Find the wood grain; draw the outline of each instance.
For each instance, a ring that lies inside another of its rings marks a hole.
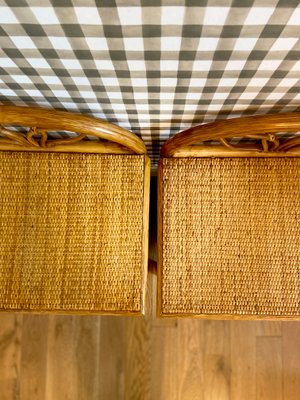
[[[255,354],[256,348],[256,330],[257,322],[247,321],[232,321],[230,324],[230,346],[231,368],[231,383],[230,387],[231,393],[231,399],[236,400],[244,399],[251,400],[256,400],[256,390],[254,383],[256,379],[256,358]],[[269,321],[264,323],[268,325]]]
[[[123,396],[125,384],[124,377],[124,369],[125,361],[124,350],[126,346],[127,337],[126,324],[127,319],[120,317],[116,318],[114,317],[101,318],[101,326],[99,339],[101,344],[99,354],[99,370],[97,378],[99,382],[99,399],[116,400],[120,400],[124,398]]]
[[[47,388],[46,399],[62,399],[69,400],[78,399],[80,400],[89,399],[93,400],[97,398],[98,384],[97,380],[99,364],[99,334],[100,322],[99,317],[95,316],[78,317],[72,316],[49,316],[49,332],[47,362]]]
[[[98,399],[99,384],[94,375],[99,376],[100,370],[99,356],[100,352],[100,343],[99,341],[101,320],[99,316],[90,316],[87,318],[82,317],[78,318],[75,318],[75,322],[77,334],[75,337],[75,349],[76,359],[75,363],[76,367],[76,383],[77,399],[82,400],[89,399],[94,400]]]
[[[203,329],[197,329],[197,321],[187,321],[183,323],[179,320],[178,329],[178,337],[176,349],[177,353],[177,383],[178,399],[182,399],[186,400],[192,398],[198,399],[200,400],[205,398],[205,378],[208,377],[207,383],[210,384],[211,373],[212,373],[208,357],[210,353],[209,343],[205,343],[209,346],[206,350],[204,347],[205,339],[205,333]],[[206,362],[206,371],[204,368],[204,359]],[[198,349],[202,349],[201,353]]]
[[[9,400],[55,399],[90,400],[102,399],[109,400],[195,400],[279,400],[298,400],[300,392],[300,330],[298,322],[282,322],[280,332],[277,324],[267,321],[262,323],[255,321],[207,321],[192,319],[181,319],[170,325],[170,319],[155,320],[155,316],[149,313],[144,317],[74,316],[36,315],[2,314],[0,322],[0,399]],[[273,332],[281,336],[270,336]]]
[[[124,379],[125,384],[124,387],[124,399],[136,399],[151,400],[151,358],[150,339],[151,329],[148,321],[144,316],[141,319],[137,318],[130,321],[126,324],[127,336],[126,344],[124,350],[125,354]]]
[[[230,398],[230,382],[231,378],[230,365],[230,325],[224,321],[203,321],[204,333],[204,343],[203,347],[204,357],[204,363],[203,368],[205,372],[204,391],[205,397],[203,398],[211,400],[220,398],[226,400]]]
[[[283,355],[283,399],[296,400],[300,399],[300,324],[292,323],[288,322],[282,324]]]
[[[76,359],[76,348],[75,337],[77,334],[75,319],[73,316],[51,316],[49,318],[49,330],[48,334],[49,338],[48,342],[47,361],[47,379],[46,383],[47,389],[45,400],[58,399],[62,399],[69,400],[78,398],[77,394],[76,373],[77,362]],[[61,372],[65,370],[65,374]]]
[[[0,325],[0,376],[1,400],[15,400],[20,399],[20,389],[21,367],[21,358],[22,324],[22,316],[15,314],[6,314],[1,316]]]
[[[282,335],[282,322],[280,321],[267,321],[269,322],[262,321],[258,321],[256,324],[256,335],[259,336],[270,336],[281,337]]]
[[[164,320],[159,327],[157,322],[153,328],[154,321],[152,325],[150,341],[151,363],[151,399],[165,399],[180,400],[179,383],[180,374],[179,353],[178,347],[180,346],[178,339],[178,332],[177,325],[173,324],[172,326],[167,324],[168,321]]]
[[[283,382],[282,359],[282,337],[258,337],[256,340],[256,400],[283,400],[283,387],[282,380]]]
[[[45,397],[46,385],[47,348],[48,328],[48,316],[44,315],[26,315],[23,317],[22,340],[22,348],[21,367],[22,371],[20,382],[20,386],[21,398],[26,398],[34,400],[42,399]]]

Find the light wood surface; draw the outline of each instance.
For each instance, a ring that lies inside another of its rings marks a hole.
[[[282,340],[283,362],[283,397],[290,400],[296,400],[300,398],[300,359],[299,355],[300,351],[300,323],[296,324],[290,324],[282,323]],[[295,349],[294,351],[291,351],[291,347]]]
[[[282,365],[282,337],[261,337],[261,336],[256,339],[256,359],[257,365],[256,378],[257,386],[256,395],[257,399],[264,399],[268,397],[274,400],[280,400],[283,398]]]
[[[148,284],[150,292],[146,317],[70,316],[4,314],[0,316],[0,374],[1,400],[53,400],[132,400],[275,400],[298,400],[300,392],[300,323],[292,322],[246,321],[204,321],[192,319],[156,319],[154,295],[156,276],[151,272]]]

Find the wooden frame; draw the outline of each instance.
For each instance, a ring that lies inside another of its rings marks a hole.
[[[41,152],[81,153],[96,153],[106,155],[129,155],[142,157],[144,161],[143,177],[143,188],[142,242],[141,267],[143,271],[140,291],[141,305],[141,311],[127,311],[111,312],[101,311],[101,314],[141,315],[145,312],[148,260],[148,236],[149,214],[150,168],[150,162],[145,145],[138,136],[122,128],[107,121],[84,115],[56,110],[33,107],[23,107],[7,105],[0,105],[0,151]],[[76,136],[67,138],[55,138],[50,135],[54,131],[68,131],[76,134]],[[22,133],[12,129],[11,126],[16,127],[28,128],[26,132]],[[80,311],[79,314],[91,314],[99,311]],[[20,311],[39,312],[50,312],[29,309]],[[67,313],[78,313],[76,310],[68,310]],[[64,313],[67,311],[55,310],[55,313]],[[13,310],[6,310],[0,309],[4,312]],[[90,136],[95,140],[89,140]]]
[[[209,157],[213,156],[224,157],[240,157],[291,156],[299,155],[300,151],[300,137],[297,137],[283,141],[275,134],[279,132],[293,132],[300,131],[300,113],[284,113],[286,114],[255,116],[231,119],[218,121],[193,127],[177,134],[166,142],[162,148],[160,157]],[[234,137],[239,138],[255,139],[261,143],[241,146],[233,146],[227,140]],[[199,145],[194,143],[219,140],[220,145],[205,144]]]
[[[120,127],[109,122],[84,115],[62,111],[31,107],[23,107],[3,105],[0,108],[0,134],[2,137],[0,140],[0,150],[31,151],[76,152],[81,152],[111,154],[137,154],[141,155],[147,153],[146,148],[142,140],[132,133]],[[60,139],[50,139],[48,136],[48,131],[58,131],[65,130],[77,133],[76,137]],[[30,128],[26,134],[21,134],[6,127],[10,125],[14,125]],[[84,140],[88,135],[100,139],[97,141],[86,141]]]
[[[207,314],[179,313],[165,314],[162,309],[163,251],[163,194],[164,188],[162,158],[175,158],[238,157],[300,157],[300,136],[293,137],[288,139],[282,139],[275,133],[284,132],[295,132],[300,131],[300,113],[286,113],[284,114],[255,116],[218,121],[193,127],[177,134],[165,142],[161,150],[161,157],[158,168],[158,252],[157,273],[158,277],[157,292],[157,314],[161,317],[187,317],[213,319],[257,320],[262,319],[283,320],[299,320],[300,316],[260,315]],[[229,141],[233,138],[240,138],[255,139],[254,143],[249,144],[233,145]]]

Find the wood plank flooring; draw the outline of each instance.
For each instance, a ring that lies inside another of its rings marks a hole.
[[[129,399],[144,400],[281,400],[300,400],[300,322],[219,321],[184,319],[159,319],[155,317],[153,294],[155,287],[155,275],[150,273],[148,310],[146,318],[122,317],[0,314],[0,400],[97,400],[125,400]]]

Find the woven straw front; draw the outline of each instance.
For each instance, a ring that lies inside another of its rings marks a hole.
[[[55,311],[141,311],[142,282],[145,278],[142,263],[144,156],[14,152],[0,152],[0,309]]]
[[[279,158],[234,158],[162,159],[162,237],[163,241],[161,281],[161,306],[163,314],[216,314],[266,316],[300,316],[300,158]]]

